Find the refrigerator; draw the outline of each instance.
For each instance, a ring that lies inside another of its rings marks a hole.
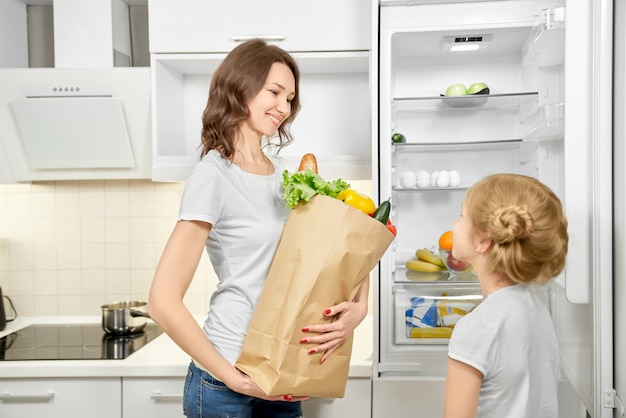
[[[534,176],[552,188],[562,201],[569,221],[570,242],[565,270],[545,291],[559,341],[562,374],[559,386],[559,405],[561,418],[623,416],[626,393],[613,382],[625,385],[623,357],[613,343],[623,341],[624,322],[614,330],[614,306],[622,306],[617,294],[624,293],[623,262],[625,222],[624,117],[624,51],[614,53],[614,46],[624,48],[624,2],[607,0],[464,1],[444,0],[373,0],[373,24],[378,34],[372,53],[372,119],[374,168],[373,189],[379,202],[391,198],[391,218],[398,230],[396,239],[379,264],[374,287],[375,342],[372,416],[438,417],[442,415],[448,344],[455,322],[482,301],[478,279],[471,271],[430,273],[408,269],[406,262],[415,258],[417,250],[425,248],[439,254],[438,238],[457,220],[466,189],[487,174],[507,172]],[[484,82],[490,90],[475,94],[452,97],[446,89],[455,84],[470,85]],[[613,117],[613,102],[623,114]]]

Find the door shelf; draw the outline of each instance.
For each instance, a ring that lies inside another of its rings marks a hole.
[[[482,95],[470,95],[450,97],[442,96],[418,97],[396,97],[392,99],[392,108],[399,112],[428,112],[451,111],[492,110],[519,109],[522,105],[531,103],[537,100],[538,96],[538,92],[523,92],[519,93],[494,94]]]
[[[522,122],[522,127],[523,135],[526,140],[548,140],[560,138],[564,136],[564,103],[556,103],[554,104],[548,104],[541,106],[537,109]]]
[[[526,41],[522,51],[523,57],[523,65],[528,66],[535,65],[542,66],[557,65],[564,61],[565,29],[564,21],[565,17],[564,7],[551,9],[545,9],[533,27]]]

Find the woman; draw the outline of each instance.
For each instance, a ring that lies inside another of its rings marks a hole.
[[[550,189],[534,178],[510,174],[499,174],[484,178],[469,189],[462,207],[462,214],[453,227],[453,257],[472,263],[478,276],[483,296],[483,302],[458,322],[450,340],[444,411],[444,418],[494,417],[521,418],[558,418],[557,386],[559,373],[559,357],[557,340],[548,308],[538,285],[544,284],[560,273],[564,266],[568,243],[567,222],[560,201]]]
[[[300,400],[308,397],[268,396],[247,376],[233,366],[241,351],[247,330],[289,212],[281,197],[282,168],[264,153],[263,143],[266,138],[277,137],[279,147],[290,144],[291,138],[288,128],[299,110],[299,70],[293,58],[286,52],[261,40],[251,40],[234,48],[213,75],[203,119],[201,159],[185,185],[178,221],[168,241],[155,272],[149,298],[149,314],[191,358],[184,394],[184,413],[190,417],[276,417],[293,418],[302,416]],[[339,320],[329,324],[311,324],[303,341],[312,345],[310,353],[323,352],[322,362],[351,334],[367,313],[368,280],[363,282],[354,301],[341,303],[326,310],[324,314],[331,317],[339,314]],[[219,280],[204,327],[200,328],[183,303],[183,299],[196,270],[205,247]]]

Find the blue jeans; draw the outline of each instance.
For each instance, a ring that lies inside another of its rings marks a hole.
[[[234,392],[223,383],[213,377],[205,371],[200,369],[192,362],[189,367],[184,386],[183,409],[185,416],[192,418],[302,418],[301,402],[268,401]]]

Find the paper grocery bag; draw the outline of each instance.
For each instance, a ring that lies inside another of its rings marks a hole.
[[[243,350],[235,366],[248,375],[269,395],[290,395],[332,398],[343,398],[348,376],[352,346],[352,336],[334,351],[324,363],[320,364],[321,353],[307,354],[312,345],[299,343],[304,336],[301,330],[304,326],[332,321],[323,315],[324,310],[340,302],[352,300],[361,282],[376,265],[394,238],[385,225],[339,200],[317,194],[309,203],[301,203],[290,213],[244,343]]]

